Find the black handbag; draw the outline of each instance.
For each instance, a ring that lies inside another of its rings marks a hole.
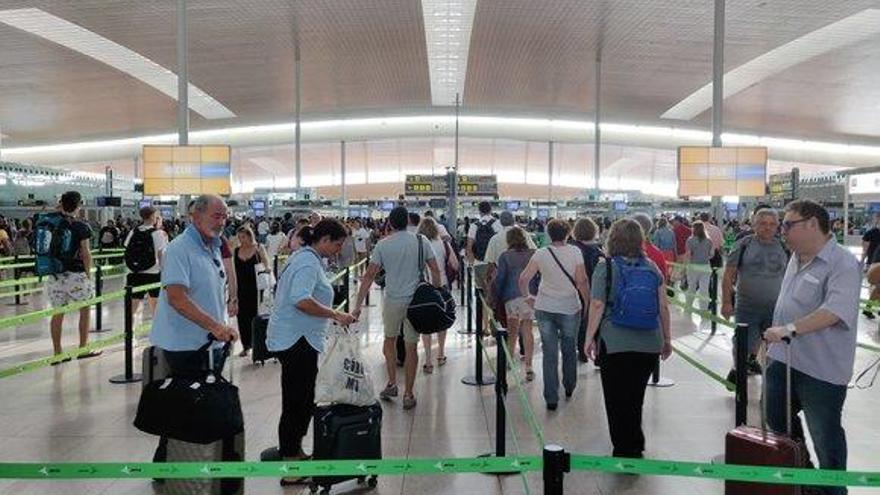
[[[418,251],[419,282],[407,310],[407,317],[414,329],[421,334],[431,334],[449,329],[454,324],[456,317],[456,305],[451,293],[444,287],[436,287],[426,282],[423,266],[423,248],[420,235],[417,235]]]
[[[237,435],[244,431],[243,418],[238,388],[227,380],[219,373],[213,371],[213,353],[210,347],[211,341],[198,350],[209,352],[209,369],[203,373],[174,376],[151,382],[143,388],[139,402],[134,426],[143,432],[191,443],[207,444]],[[229,343],[224,348],[224,352],[228,353]]]

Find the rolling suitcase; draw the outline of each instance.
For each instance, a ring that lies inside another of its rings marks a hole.
[[[791,369],[788,363],[786,373],[786,383],[787,435],[778,434],[768,430],[766,426],[766,390],[766,372],[762,378],[762,384],[764,391],[761,402],[761,427],[739,426],[727,434],[725,442],[725,462],[729,464],[803,468],[808,466],[809,454],[805,444],[791,437]],[[801,485],[756,483],[752,482],[725,481],[725,495],[799,495],[803,494]],[[786,346],[787,363],[791,362],[790,340]]]
[[[251,354],[253,363],[264,365],[266,361],[274,357],[267,347],[267,331],[269,315],[257,315],[252,321],[252,347]]]
[[[344,404],[317,407],[314,414],[314,423],[313,460],[362,459],[381,459],[381,439],[382,409],[380,404],[377,402],[370,406],[355,406]],[[377,486],[377,476],[317,476],[312,478],[310,489],[311,493],[317,492],[319,488],[323,488],[323,493],[329,493],[331,485],[357,478],[358,484],[366,482],[370,488]]]

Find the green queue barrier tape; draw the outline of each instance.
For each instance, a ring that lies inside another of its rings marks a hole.
[[[43,368],[66,359],[72,359],[84,354],[116,344],[124,341],[125,336],[124,331],[111,336],[101,339],[92,342],[83,347],[79,348],[56,355],[27,362],[4,369],[0,371],[0,379]],[[134,337],[137,338],[147,334],[152,323],[144,323],[134,331]]]
[[[767,466],[754,466],[643,459],[629,459],[587,455],[571,454],[571,471],[579,470],[646,475],[679,476],[695,478],[742,481],[779,484],[789,484],[819,486],[880,486],[880,472],[841,471],[818,469],[788,468]]]
[[[875,352],[876,352],[880,353],[880,347],[869,344],[859,342],[857,345],[858,347]]]
[[[0,463],[0,479],[118,479],[256,477],[320,476],[395,475],[432,475],[456,473],[485,473],[519,471],[537,471],[542,469],[542,459],[537,456],[510,457],[407,459],[360,460],[247,462],[191,463]]]
[[[21,296],[44,291],[46,289],[43,287],[37,287],[35,288],[27,289],[14,292],[0,292],[0,298],[13,297],[17,295]]]
[[[681,263],[677,262],[667,262],[668,265],[676,267],[681,267],[687,269],[705,273],[712,273],[715,269],[708,264]]]
[[[70,312],[97,304],[124,297],[125,291],[121,290],[105,294],[99,297],[95,297],[84,301],[77,302],[56,308],[48,308],[29,313],[22,315],[14,315],[0,319],[0,330],[11,328],[21,325],[37,322],[47,317]]]
[[[727,380],[719,374],[713,371],[698,360],[679,349],[677,345],[673,342],[672,349],[674,353],[699,370],[711,378],[727,388],[728,391],[735,391],[735,385]]]
[[[731,328],[735,328],[735,324],[729,321],[711,313],[711,312],[699,310],[689,306],[686,303],[672,297],[668,297],[669,302],[684,309],[686,312],[698,315],[706,319],[713,321],[717,323]]]
[[[245,462],[115,463],[0,463],[0,479],[64,480],[75,479],[137,479],[234,478],[331,476],[406,475],[434,475],[475,473],[534,472],[543,470],[543,459],[538,456],[508,456],[501,457],[406,459],[360,460]],[[578,454],[571,454],[571,470],[625,474],[668,476],[792,485],[827,486],[880,487],[880,472],[813,469],[702,463],[696,462],[623,458]]]

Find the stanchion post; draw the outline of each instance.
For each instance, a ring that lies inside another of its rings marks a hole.
[[[103,270],[101,265],[97,264],[95,266],[96,271],[95,276],[95,296],[100,299],[95,306],[96,315],[95,318],[95,327],[94,332],[101,332],[105,331],[102,326],[102,305],[100,298],[103,292],[103,276],[102,274]]]
[[[278,279],[278,259],[279,257],[277,253],[276,254],[273,258],[273,273],[276,280]]]
[[[466,311],[467,320],[466,325],[466,333],[470,334],[473,332],[473,328],[472,324],[473,320],[473,276],[472,267],[468,265],[466,277],[466,297],[465,301],[467,306]]]
[[[124,374],[115,376],[109,379],[111,383],[120,384],[141,382],[141,374],[135,374],[133,370],[133,354],[134,334],[132,303],[132,287],[128,285],[125,287],[124,304],[124,328],[124,343],[125,357]]]
[[[709,292],[710,300],[708,306],[708,311],[717,317],[718,311],[718,279],[717,268],[712,267],[709,286]],[[710,323],[711,327],[711,334],[714,335],[717,329],[717,321],[713,318]]]
[[[491,385],[497,382],[494,377],[483,377],[483,349],[482,340],[483,336],[482,327],[482,317],[483,315],[482,300],[478,300],[476,308],[476,320],[475,351],[475,375],[462,378],[462,383],[473,386]]]
[[[14,287],[15,292],[15,296],[14,305],[21,305],[21,300],[19,292],[20,292],[21,286],[17,283]],[[14,275],[14,279],[17,281],[20,279],[20,270],[17,266],[13,269]],[[18,255],[14,253],[14,259],[13,263],[16,264],[18,263]]]
[[[570,455],[561,446],[551,444],[545,446],[543,450],[543,482],[544,488],[543,493],[546,495],[562,495],[564,492],[564,474],[570,472],[571,464]]]
[[[350,309],[350,270],[351,272],[350,266],[346,266],[343,278],[343,285],[345,290],[346,298],[344,302],[344,310],[347,314]]]
[[[498,326],[495,330],[495,334],[497,351],[496,365],[497,373],[497,378],[495,386],[496,398],[496,448],[495,453],[496,457],[504,457],[506,449],[506,418],[505,399],[507,391],[507,362],[504,347],[508,334],[507,329]]]
[[[664,388],[671,387],[675,385],[675,381],[669,378],[665,377],[661,377],[660,370],[660,362],[659,359],[652,373],[651,379],[648,383],[648,386],[660,388]]]
[[[368,251],[365,264],[363,269],[361,272],[361,277],[359,283],[363,283],[364,278],[363,276],[366,271],[370,265],[370,254]],[[371,286],[367,288],[365,300],[365,305],[370,307],[370,294],[372,287],[372,282]]]
[[[737,323],[734,336],[735,346],[735,375],[736,379],[735,390],[736,394],[735,401],[735,426],[745,425],[747,421],[748,391],[747,383],[748,377],[748,356],[749,352],[748,343],[748,334],[749,326],[745,323]]]

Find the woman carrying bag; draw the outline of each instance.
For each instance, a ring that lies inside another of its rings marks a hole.
[[[347,234],[343,225],[335,219],[323,219],[315,227],[303,226],[298,233],[304,245],[291,256],[280,276],[275,298],[275,303],[267,328],[267,347],[281,362],[282,411],[278,429],[280,454],[284,460],[307,460],[311,458],[302,451],[302,439],[306,435],[315,407],[314,402],[319,353],[323,352],[325,337],[330,320],[346,327],[355,321],[353,315],[334,310],[332,306],[333,290],[322,266],[322,259],[339,254]],[[306,482],[304,478],[285,478],[280,481],[283,486]]]
[[[581,254],[576,247],[566,244],[569,228],[568,222],[554,219],[549,222],[546,228],[551,244],[536,251],[519,278],[520,294],[527,294],[527,302],[534,307],[544,351],[543,361],[544,397],[548,411],[557,410],[559,382],[558,374],[558,363],[560,351],[562,355],[563,384],[567,400],[571,397],[577,384],[577,334],[585,309],[585,304],[589,299],[589,287]],[[529,283],[536,274],[541,274],[537,296],[530,294]]]
[[[258,284],[258,277],[266,277],[257,273],[265,271],[265,267],[269,266],[268,257],[263,247],[256,243],[253,231],[245,225],[237,230],[237,238],[239,242],[239,247],[235,248],[233,257],[237,282],[238,312],[236,316],[243,349],[238,356],[243,357],[248,355],[252,347],[252,336],[251,327],[253,320],[257,316],[261,289]]]

